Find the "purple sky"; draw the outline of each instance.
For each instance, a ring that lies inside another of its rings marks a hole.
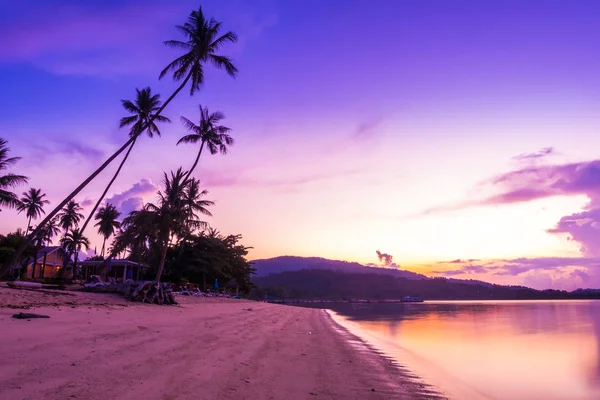
[[[210,1],[201,2],[205,12],[239,34],[240,42],[224,49],[241,71],[237,80],[209,67],[204,89],[192,98],[182,94],[165,112],[175,122],[163,128],[163,138],[142,138],[108,197],[125,212],[153,199],[163,171],[192,165],[195,146],[174,146],[184,132],[178,116],[196,119],[198,103],[223,112],[237,142],[230,155],[202,158],[197,174],[216,202],[210,223],[225,233],[242,233],[256,258],[286,254],[311,255],[374,263],[377,249],[392,255],[400,267],[426,273],[546,287],[599,286],[600,162],[598,158],[600,118],[600,53],[598,49],[600,4],[593,1],[328,1]],[[119,99],[132,98],[136,88],[150,87],[166,98],[176,86],[169,78],[158,82],[158,72],[178,54],[161,43],[178,37],[173,25],[182,23],[198,1],[0,1],[0,124],[14,154],[24,157],[17,169],[31,177],[31,186],[43,188],[54,205],[127,138],[117,123],[124,114]],[[89,208],[107,182],[114,166],[77,198]],[[4,210],[0,230],[6,232],[26,225],[24,216]],[[439,261],[478,258],[480,263],[439,263]]]

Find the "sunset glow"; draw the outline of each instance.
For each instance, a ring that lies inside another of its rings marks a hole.
[[[192,166],[197,149],[194,145],[175,145],[185,133],[179,116],[196,119],[199,104],[222,111],[236,141],[228,155],[203,156],[194,174],[216,203],[207,221],[225,234],[242,234],[255,259],[284,255],[313,256],[377,264],[376,249],[393,255],[394,266],[424,274],[545,288],[600,287],[600,56],[596,39],[600,34],[598,2],[556,2],[553,13],[546,13],[540,2],[472,1],[354,1],[254,2],[203,0],[204,10],[239,35],[239,43],[222,51],[234,59],[240,72],[236,80],[208,68],[205,87],[196,95],[177,98],[164,113],[174,122],[163,127],[161,138],[141,137],[107,199],[126,212],[154,200],[163,172]],[[22,157],[18,172],[30,177],[29,186],[43,189],[53,207],[127,139],[127,129],[119,129],[119,119],[125,115],[119,100],[133,98],[136,89],[150,86],[165,98],[177,86],[169,79],[158,80],[158,74],[175,53],[161,43],[176,36],[174,28],[198,1],[39,1],[0,1],[0,84],[4,106],[0,107],[1,137],[8,140],[12,155]],[[112,165],[77,198],[88,213],[118,165]],[[13,210],[2,210],[0,234],[27,227],[27,218]],[[90,228],[91,245],[100,251],[102,237]]]

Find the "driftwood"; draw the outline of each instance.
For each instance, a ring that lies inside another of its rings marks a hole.
[[[15,314],[11,317],[18,319],[23,319],[42,318],[50,318],[50,317],[46,315],[27,313],[17,313],[19,314]]]
[[[173,296],[173,294],[169,284],[162,282],[160,283],[152,281],[131,284],[128,298],[133,301],[163,305],[177,304]]]
[[[127,281],[129,282],[97,286],[90,286],[86,287],[87,291],[110,293],[118,293],[124,296],[131,301],[162,305],[166,305],[177,304],[175,300],[169,283],[151,281],[139,282]]]

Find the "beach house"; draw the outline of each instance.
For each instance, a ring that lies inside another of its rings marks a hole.
[[[24,277],[34,279],[54,278],[59,276],[59,272],[64,268],[67,267],[63,273],[63,278],[68,278],[65,274],[70,267],[69,263],[70,261],[64,249],[59,246],[50,246],[40,248],[36,253],[36,257],[32,257],[30,262],[26,267]],[[68,274],[70,276],[70,270]]]
[[[107,280],[113,278],[118,281],[124,281],[128,279],[137,280],[142,278],[144,271],[148,269],[147,265],[124,259],[112,259],[110,260],[88,260],[80,262],[79,265],[83,274],[86,278],[92,275],[98,275]]]

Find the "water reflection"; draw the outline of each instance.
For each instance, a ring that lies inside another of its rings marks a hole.
[[[356,303],[330,304],[330,308],[379,343],[382,348],[404,364],[408,358],[417,373],[423,373],[431,379],[467,386],[484,397],[500,399],[600,399],[600,301],[503,301],[499,302],[437,302],[393,304]]]

